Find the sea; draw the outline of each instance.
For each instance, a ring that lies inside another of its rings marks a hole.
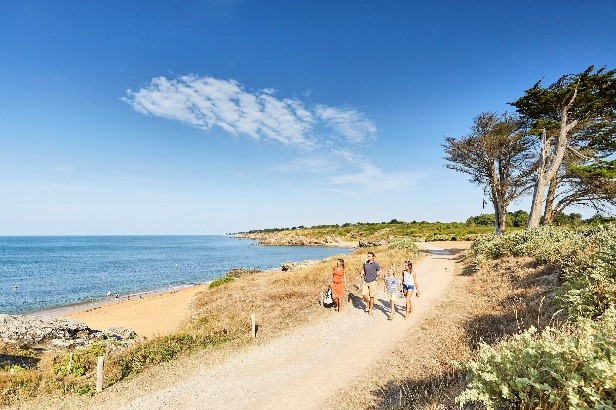
[[[349,248],[310,246],[259,246],[252,240],[220,235],[198,236],[56,236],[0,237],[0,313],[15,314],[33,313],[87,302],[104,300],[108,294],[125,296],[157,291],[166,291],[208,282],[225,275],[230,269],[237,268],[267,270],[278,268],[284,263],[323,259],[330,256],[351,253]]]

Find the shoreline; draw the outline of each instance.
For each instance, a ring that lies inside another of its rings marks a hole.
[[[152,296],[169,293],[204,285],[209,285],[211,281],[201,283],[195,283],[166,288],[127,294],[121,294],[116,298],[114,295],[103,298],[57,306],[23,313],[14,313],[15,315],[34,316],[65,316],[72,313],[87,311],[111,304],[128,301],[141,299]]]
[[[180,288],[142,293],[135,297],[124,296],[96,302],[69,306],[46,311],[45,315],[50,316],[67,318],[85,324],[92,329],[103,330],[114,327],[130,328],[140,335],[149,338],[169,334],[176,330],[192,316],[191,307],[193,298],[199,293],[208,290],[210,282]]]

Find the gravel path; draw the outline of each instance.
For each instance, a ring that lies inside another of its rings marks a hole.
[[[406,321],[403,316],[404,301],[401,297],[396,305],[400,311],[392,322],[387,320],[389,304],[382,289],[376,298],[374,315],[370,316],[362,310],[363,305],[347,303],[341,313],[332,312],[331,317],[314,325],[303,328],[265,344],[256,346],[230,358],[221,364],[190,375],[181,382],[168,389],[150,393],[120,407],[127,410],[146,409],[208,409],[231,408],[254,409],[286,409],[290,408],[319,409],[330,407],[328,399],[369,372],[373,363],[392,350],[403,337],[436,302],[443,296],[452,277],[454,269],[454,256],[432,243],[419,243],[420,248],[429,254],[415,265],[421,290],[421,296],[414,299],[414,314]],[[358,290],[351,286],[353,294],[359,294]]]

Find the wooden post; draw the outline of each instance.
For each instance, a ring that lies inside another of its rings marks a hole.
[[[97,361],[97,365],[96,388],[97,393],[102,391],[103,389],[103,378],[104,360],[104,356],[99,356]]]
[[[252,313],[251,315],[252,333],[252,337],[255,338],[256,336],[256,314]]]
[[[69,356],[69,359],[66,372],[67,375],[70,374],[72,366],[73,356],[73,352],[71,352]]]

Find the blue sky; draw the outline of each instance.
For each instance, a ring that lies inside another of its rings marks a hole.
[[[129,234],[214,234],[274,227],[399,220],[460,221],[482,212],[483,193],[463,176],[445,168],[442,146],[445,137],[466,135],[474,117],[483,111],[513,111],[508,105],[540,79],[550,84],[563,74],[580,72],[590,65],[616,67],[616,1],[609,1],[343,1],[68,1],[2,0],[0,12],[0,235]],[[513,204],[509,210],[528,209],[528,199]],[[590,216],[592,211],[569,209]]]

